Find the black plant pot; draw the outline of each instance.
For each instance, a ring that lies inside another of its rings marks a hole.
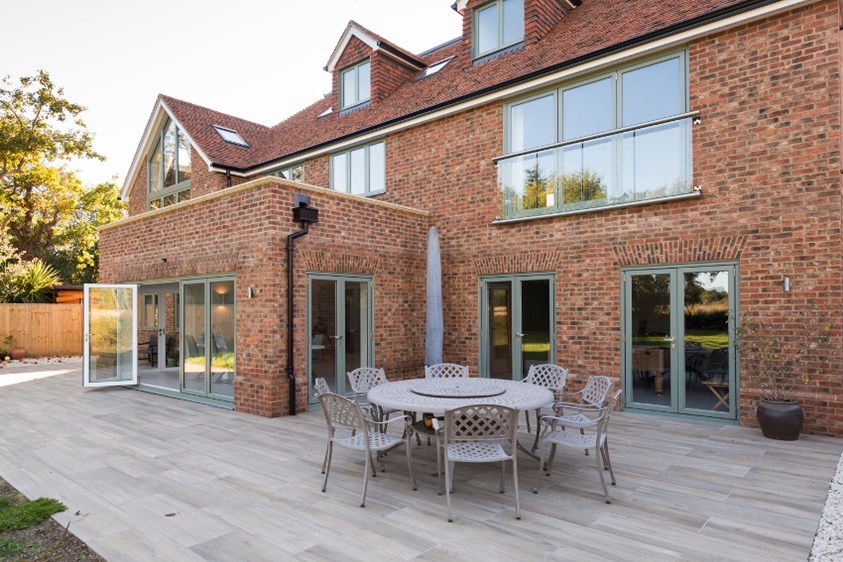
[[[757,407],[757,420],[764,436],[771,439],[792,441],[797,440],[802,429],[804,416],[802,407],[797,402],[760,400]]]

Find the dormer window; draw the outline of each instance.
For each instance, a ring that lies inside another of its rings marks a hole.
[[[370,61],[367,60],[344,70],[340,74],[340,90],[341,109],[348,109],[370,100],[371,96],[371,68]]]
[[[174,121],[169,120],[158,132],[152,149],[148,155],[147,165],[148,189],[148,203],[149,209],[155,209],[171,205],[190,198],[191,179],[191,147],[185,136],[183,131],[179,129]]]
[[[473,42],[474,58],[480,57],[524,41],[524,7],[523,0],[494,0],[475,9],[473,16],[474,25]]]

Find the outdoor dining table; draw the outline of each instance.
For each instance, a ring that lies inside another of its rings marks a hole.
[[[374,387],[366,394],[369,401],[385,409],[393,409],[442,417],[446,410],[473,404],[494,404],[527,411],[551,406],[554,402],[554,395],[549,389],[539,386],[518,381],[478,378],[452,378],[448,379],[413,379],[386,383]],[[533,458],[539,458],[518,443],[518,448]]]

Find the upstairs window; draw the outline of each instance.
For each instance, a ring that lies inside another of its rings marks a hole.
[[[500,217],[506,219],[545,214],[573,212],[691,194],[691,126],[694,115],[688,112],[688,102],[685,53],[681,52],[623,68],[579,82],[568,84],[507,104],[505,116],[505,155],[497,159],[503,209]]]
[[[304,164],[299,164],[291,166],[282,169],[275,174],[276,175],[281,178],[297,182],[304,182]]]
[[[171,205],[190,198],[191,176],[191,147],[183,132],[170,120],[158,131],[153,147],[148,156],[147,168],[148,186],[148,209],[156,209]]]
[[[473,15],[474,29],[474,57],[478,58],[523,41],[524,37],[524,11],[523,0],[496,0],[476,8]]]
[[[370,61],[367,60],[354,66],[341,71],[340,76],[340,91],[341,109],[347,109],[361,104],[370,100],[371,80],[371,70]]]
[[[248,148],[249,146],[237,131],[216,125],[211,125],[225,142],[239,146]]]
[[[378,194],[385,192],[385,142],[381,141],[373,144],[357,147],[331,156],[331,188],[338,191],[363,196]]]

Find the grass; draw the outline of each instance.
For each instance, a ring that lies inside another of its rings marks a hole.
[[[23,530],[37,525],[48,519],[52,515],[65,510],[66,506],[56,500],[48,498],[41,498],[31,501],[20,502],[21,495],[14,498],[10,496],[0,496],[0,533]],[[23,544],[11,536],[0,536],[0,560],[20,560],[37,558],[38,547],[32,544]]]
[[[214,356],[211,364],[213,369],[218,370],[232,370],[234,363],[234,352],[221,352]],[[186,363],[201,366],[205,364],[205,360],[204,356],[193,357],[187,358]]]
[[[686,345],[689,343],[698,343],[702,348],[713,349],[724,349],[728,347],[728,333],[717,330],[690,330],[685,333],[685,339]],[[634,345],[663,346],[667,346],[668,342],[664,336],[643,336],[634,338]]]

